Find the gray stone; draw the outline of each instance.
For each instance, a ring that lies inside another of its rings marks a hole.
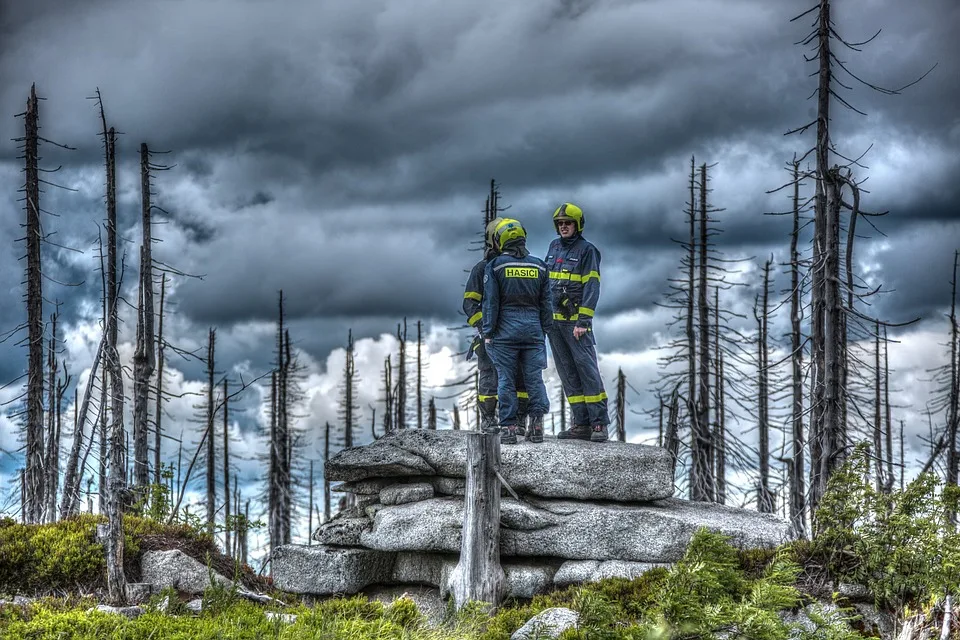
[[[143,608],[136,606],[117,607],[103,604],[101,604],[87,611],[90,612],[95,610],[104,613],[119,615],[121,615],[131,619],[136,618],[143,614],[144,612]]]
[[[549,592],[553,585],[553,580],[556,570],[555,566],[547,564],[504,563],[502,566],[505,574],[506,586],[505,592],[507,597],[530,599],[536,595]]]
[[[894,619],[888,612],[879,610],[871,603],[861,602],[855,602],[853,607],[860,619],[860,624],[868,636],[877,636],[883,638],[892,638],[895,630],[895,624]]]
[[[344,482],[331,486],[331,491],[335,492],[356,494],[357,495],[378,495],[383,488],[396,483],[396,479],[390,478],[372,478],[351,482]]]
[[[147,602],[152,594],[153,590],[153,585],[148,582],[146,583],[127,583],[126,588],[126,595],[127,601],[133,604],[141,604]]]
[[[501,452],[501,472],[515,491],[542,497],[641,502],[667,498],[673,494],[673,480],[670,455],[665,449],[632,443],[608,442],[601,445],[578,441],[559,441],[549,437],[541,445],[522,442],[516,446],[504,447]],[[465,432],[452,430],[436,431],[415,429],[399,431],[383,437],[368,445],[342,450],[325,464],[325,473],[329,479],[351,481],[398,476],[442,476],[458,478],[465,476]]]
[[[184,605],[186,609],[194,613],[200,613],[202,610],[202,600],[198,598],[192,600],[188,602]]]
[[[555,638],[568,629],[576,627],[579,620],[579,614],[571,609],[558,607],[544,610],[529,620],[511,635],[510,640],[538,640],[545,637]]]
[[[600,561],[596,560],[588,560],[574,561],[570,560],[563,563],[554,577],[554,586],[563,587],[570,585],[596,581],[606,578],[620,578],[633,579],[654,568],[660,567],[669,568],[670,563],[658,563],[636,562],[617,560]]]
[[[395,554],[367,549],[330,547],[325,545],[306,546],[302,545],[284,545],[276,548],[271,562],[275,587],[286,592],[324,595],[340,593],[353,594],[370,585],[389,582],[391,576]]]
[[[178,549],[162,551],[147,551],[142,554],[141,561],[141,581],[152,584],[157,591],[169,587],[191,594],[200,594],[211,585],[211,580],[227,586],[231,585],[232,581],[213,571],[203,564]]]
[[[788,522],[770,515],[708,503],[697,503],[674,499],[665,500],[652,504],[592,503],[572,501],[503,499],[500,536],[502,556],[541,556],[571,559],[620,560],[639,562],[671,563],[680,559],[694,533],[702,526],[730,537],[732,545],[742,548],[771,548],[792,538]],[[460,553],[463,500],[454,496],[400,505],[383,507],[377,512],[371,529],[360,534],[363,547],[385,551],[417,551],[435,553]]]
[[[811,618],[810,614],[814,613],[821,618],[827,618],[840,614],[840,609],[835,604],[816,602],[805,607],[797,611],[782,611],[778,614],[781,620],[788,625],[792,625],[809,634],[816,634],[820,629],[820,625]],[[791,631],[790,637],[794,638],[799,636],[799,631]]]
[[[434,497],[434,490],[432,485],[428,483],[413,483],[409,484],[397,484],[386,487],[380,491],[379,496],[380,503],[384,505],[395,505],[402,504],[424,500]]]
[[[836,585],[837,596],[853,601],[862,602],[873,602],[873,596],[867,586],[861,584],[845,583],[840,583]]]
[[[318,526],[313,535],[313,540],[323,545],[359,546],[362,531],[370,528],[371,522],[369,517],[334,517],[330,521]]]
[[[427,554],[412,552],[400,552],[396,554],[392,575],[392,582],[403,584],[413,584],[430,585],[436,588],[443,583],[444,568],[446,564],[455,565],[458,560],[457,556],[446,556],[435,554]]]
[[[593,576],[601,564],[600,560],[568,560],[563,563],[554,576],[554,585],[558,587],[565,587],[572,584],[579,584],[591,581]]]
[[[377,600],[387,605],[392,604],[398,599],[405,598],[412,600],[416,605],[418,610],[424,617],[429,625],[433,627],[439,627],[446,619],[448,614],[447,605],[440,595],[440,591],[434,587],[426,587],[422,585],[399,585],[395,586],[375,586],[363,592],[371,600]]]

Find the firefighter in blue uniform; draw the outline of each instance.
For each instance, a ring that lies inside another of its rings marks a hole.
[[[543,442],[543,415],[549,411],[549,403],[541,372],[547,365],[545,334],[553,325],[552,305],[548,270],[543,262],[530,254],[525,245],[526,233],[519,221],[505,218],[494,227],[493,244],[501,253],[487,263],[484,276],[484,293],[482,301],[482,333],[487,350],[497,370],[501,444],[515,444],[517,440],[517,406],[515,390],[517,368],[521,369],[529,395],[529,424],[527,440],[533,443]]]
[[[477,401],[481,418],[480,427],[482,431],[495,433],[500,431],[496,412],[498,379],[495,366],[487,353],[483,340],[479,338],[480,322],[482,317],[483,277],[487,262],[500,253],[495,247],[493,236],[497,225],[504,220],[499,216],[488,224],[485,230],[485,240],[484,257],[474,265],[466,283],[463,302],[463,309],[469,325],[477,329],[478,335],[469,348],[467,355],[468,360],[475,355],[477,359],[478,373]],[[522,373],[518,369],[516,380],[518,410],[517,415],[518,435],[525,435],[528,401],[528,397]]]
[[[602,442],[608,440],[608,420],[607,399],[599,369],[592,323],[600,292],[600,251],[583,237],[584,214],[580,207],[566,202],[554,211],[553,220],[559,237],[550,243],[545,261],[548,266],[554,304],[553,315],[554,325],[548,335],[556,367],[573,415],[573,426],[557,435],[559,439],[576,439]]]

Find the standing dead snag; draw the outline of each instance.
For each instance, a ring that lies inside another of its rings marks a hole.
[[[798,536],[803,537],[806,531],[805,520],[806,485],[805,480],[804,449],[805,441],[803,419],[804,410],[802,381],[803,357],[803,349],[801,336],[800,261],[798,246],[800,226],[800,194],[799,162],[795,158],[792,162],[793,188],[792,203],[792,218],[793,222],[790,245],[790,265],[791,281],[790,304],[791,326],[791,384],[792,398],[791,413],[792,435],[792,455],[789,467],[790,479],[790,518],[793,527]]]
[[[161,291],[159,311],[157,341],[157,375],[155,393],[154,432],[155,437],[154,450],[154,483],[160,486],[162,478],[161,476],[162,444],[162,407],[163,391],[164,359],[163,326],[165,295],[166,274],[163,273],[161,283]]]
[[[455,606],[458,610],[471,601],[488,603],[494,607],[498,606],[502,600],[506,584],[505,575],[500,564],[499,532],[501,483],[498,478],[500,463],[500,444],[498,435],[479,432],[469,432],[466,437],[466,494],[464,500],[464,518],[459,562],[450,576],[449,587]]]
[[[422,323],[419,319],[417,322],[417,380],[416,384],[417,404],[417,428],[422,430],[423,426],[422,390],[422,340],[421,327]]]
[[[347,448],[352,447],[354,443],[355,410],[359,408],[356,403],[356,376],[354,342],[352,336],[352,330],[348,330],[348,340],[345,352],[345,362],[343,376],[343,395],[340,402],[340,416],[343,421],[344,436],[342,445]]]
[[[207,404],[206,427],[207,438],[206,465],[206,523],[207,533],[212,535],[214,529],[216,509],[215,472],[216,474],[215,441],[213,428],[216,410],[214,395],[215,354],[215,329],[210,328],[208,335],[207,370]]]
[[[124,556],[123,513],[127,490],[126,478],[125,433],[123,418],[123,402],[122,371],[116,347],[108,347],[106,363],[110,370],[112,410],[112,416],[109,443],[108,486],[107,506],[108,528],[106,547],[107,582],[109,598],[113,604],[123,604],[126,599],[126,578],[123,566]]]
[[[626,385],[626,379],[621,367],[617,376],[617,388],[615,404],[616,424],[616,439],[621,442],[626,442],[626,437],[625,421],[626,409],[625,391]]]
[[[26,424],[26,457],[25,461],[23,519],[29,523],[42,522],[44,499],[43,454],[44,449],[43,416],[44,367],[43,358],[43,309],[40,247],[41,233],[39,197],[38,148],[39,144],[38,127],[38,102],[35,85],[32,85],[25,116],[26,236],[26,263],[28,346],[28,370]]]
[[[397,377],[395,411],[396,409],[396,417],[394,423],[396,429],[402,430],[407,428],[406,419],[406,397],[407,393],[406,376],[406,355],[407,323],[405,317],[402,326],[398,323],[397,336],[399,343],[399,353]]]
[[[231,548],[231,502],[230,479],[230,462],[229,443],[230,439],[229,430],[228,405],[229,400],[228,387],[228,381],[224,377],[223,384],[223,467],[224,491],[224,505],[225,513],[224,517],[225,527],[225,549],[228,553]]]
[[[758,397],[759,462],[758,511],[771,514],[774,510],[774,501],[770,486],[770,456],[769,433],[770,428],[769,411],[769,374],[768,315],[769,283],[771,260],[764,263],[762,292],[755,302],[754,314],[758,324]]]
[[[697,356],[699,370],[696,407],[692,422],[690,492],[691,500],[700,501],[713,501],[715,494],[715,483],[711,462],[713,455],[710,428],[710,317],[707,294],[708,246],[707,164],[702,164],[700,170],[700,197],[699,240],[698,244],[699,256],[699,270],[697,292],[697,312],[699,335],[697,341],[699,352]]]
[[[133,421],[134,461],[134,482],[138,491],[145,495],[150,479],[148,457],[148,415],[149,381],[155,369],[152,261],[151,208],[149,151],[146,143],[141,143],[140,148],[142,222],[142,240],[140,254],[140,267],[136,348],[133,359],[134,365],[134,398]]]

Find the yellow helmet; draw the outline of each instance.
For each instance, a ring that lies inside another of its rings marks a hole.
[[[581,208],[574,204],[570,203],[564,203],[553,212],[553,217],[555,228],[557,228],[557,220],[572,220],[576,222],[578,232],[582,232],[584,225],[584,214]]]
[[[514,219],[504,218],[500,222],[495,228],[494,238],[497,250],[502,252],[505,246],[512,241],[519,239],[525,239],[526,233],[520,222]]]
[[[495,244],[495,235],[497,227],[505,219],[498,216],[488,223],[485,229],[485,248],[488,250],[495,250],[499,251]]]

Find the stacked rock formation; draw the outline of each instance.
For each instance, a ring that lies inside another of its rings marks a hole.
[[[524,443],[502,447],[500,474],[507,485],[501,505],[500,546],[508,596],[525,598],[563,586],[613,576],[634,577],[654,566],[666,566],[681,558],[694,533],[702,526],[730,537],[732,543],[744,549],[773,547],[791,538],[790,525],[781,519],[753,511],[672,498],[674,487],[670,454],[662,448],[621,442],[594,443],[547,438],[543,444]],[[312,536],[318,545],[287,545],[276,549],[272,563],[275,586],[289,592],[314,595],[349,594],[384,585],[428,585],[446,592],[448,576],[457,563],[461,542],[467,435],[461,431],[407,430],[390,434],[368,445],[343,450],[328,461],[324,470],[330,480],[343,481],[334,490],[353,494],[355,505],[319,527]]]

